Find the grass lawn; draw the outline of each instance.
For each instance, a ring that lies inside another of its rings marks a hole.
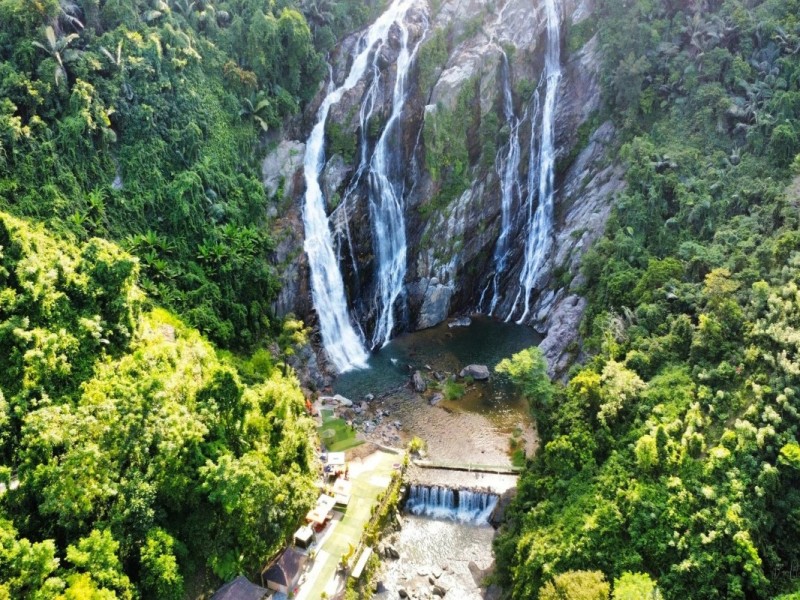
[[[319,437],[325,445],[328,451],[335,452],[340,452],[359,445],[364,441],[356,439],[356,431],[350,428],[343,419],[333,417],[333,411],[324,409],[320,412],[322,419],[322,424],[318,429]]]

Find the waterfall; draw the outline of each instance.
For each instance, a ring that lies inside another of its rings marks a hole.
[[[552,245],[555,151],[555,115],[558,90],[562,75],[560,61],[560,24],[557,0],[543,0],[546,18],[547,42],[543,80],[545,87],[544,101],[541,111],[540,143],[536,153],[535,135],[539,110],[539,95],[537,90],[534,100],[535,108],[532,112],[531,123],[532,129],[527,198],[526,203],[528,219],[525,229],[525,246],[518,292],[507,320],[511,319],[516,312],[518,305],[522,302],[522,315],[517,322],[522,323],[529,317],[531,292],[549,255]],[[538,200],[535,211],[533,207]]]
[[[406,510],[415,515],[421,515],[434,518],[458,521],[464,523],[483,524],[487,523],[498,502],[498,496],[492,493],[450,488],[441,486],[411,485],[409,497],[405,505]]]
[[[520,143],[519,139],[520,121],[515,115],[514,111],[510,67],[507,55],[503,50],[502,76],[503,88],[503,109],[506,125],[509,129],[509,138],[508,147],[504,157],[498,157],[497,170],[501,185],[501,232],[495,247],[493,258],[494,270],[492,285],[493,294],[488,313],[490,317],[494,312],[500,297],[499,285],[501,276],[505,271],[511,248],[509,243],[514,223],[512,211],[515,199],[519,194],[519,186],[517,177],[520,163]]]
[[[378,287],[376,297],[379,313],[373,337],[373,346],[378,347],[387,344],[394,328],[394,305],[402,291],[406,271],[407,247],[404,214],[404,166],[398,163],[397,149],[401,147],[400,133],[401,118],[407,96],[407,77],[420,43],[416,44],[412,52],[409,47],[409,30],[401,21],[399,25],[401,32],[401,48],[396,64],[396,77],[393,92],[392,112],[380,137],[371,160],[369,175],[369,201],[374,233],[374,243],[376,254]],[[367,124],[369,117],[362,124],[362,130]]]
[[[304,249],[308,257],[311,276],[312,299],[319,321],[323,345],[330,361],[339,372],[366,367],[368,354],[349,317],[344,284],[334,246],[330,225],[325,209],[325,202],[320,183],[320,175],[325,163],[325,151],[324,146],[325,128],[330,108],[341,100],[344,94],[356,86],[370,66],[369,58],[378,42],[386,40],[390,29],[394,23],[400,23],[414,0],[394,0],[387,9],[363,35],[356,47],[349,72],[343,84],[337,88],[331,79],[328,92],[319,109],[316,123],[307,141],[304,162],[304,177],[306,185],[303,214],[305,233]],[[405,240],[403,231],[403,253],[405,250]]]

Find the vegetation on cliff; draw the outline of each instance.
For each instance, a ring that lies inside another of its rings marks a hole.
[[[272,246],[268,218],[268,201],[260,181],[258,133],[277,126],[314,93],[325,68],[305,19],[293,1],[151,2],[128,0],[97,2],[3,0],[0,4],[0,209],[46,222],[51,229],[80,242],[96,236],[115,240],[141,259],[144,288],[155,301],[179,312],[188,322],[224,345],[246,347],[272,331],[268,310],[278,285],[268,258]]]
[[[622,136],[620,157],[627,167],[627,188],[618,199],[605,236],[583,262],[584,290],[591,303],[583,328],[590,357],[551,398],[537,392],[531,396],[543,443],[523,479],[506,528],[496,544],[500,578],[514,598],[550,597],[566,573],[597,569],[611,583],[629,573],[621,587],[649,574],[665,598],[769,598],[799,592],[796,568],[800,555],[800,459],[799,436],[800,330],[800,244],[797,179],[800,147],[800,4],[794,0],[743,3],[733,0],[692,3],[604,0],[598,3],[597,30],[605,62],[602,76],[607,114],[618,123]],[[652,597],[644,595],[621,595],[615,582],[613,597]]]

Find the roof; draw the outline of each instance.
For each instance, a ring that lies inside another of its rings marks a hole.
[[[309,541],[313,537],[314,533],[313,530],[307,526],[302,526],[295,532],[294,537],[296,539],[305,542]]]
[[[211,600],[262,600],[269,592],[268,590],[252,583],[245,576],[239,576],[224,585],[212,596]]]
[[[344,452],[330,452],[327,457],[327,461],[326,461],[328,465],[345,465],[346,461]]]
[[[307,556],[292,548],[287,548],[279,558],[264,572],[263,577],[264,581],[271,582],[284,586],[290,586],[307,562]]]

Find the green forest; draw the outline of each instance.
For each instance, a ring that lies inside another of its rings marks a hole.
[[[342,33],[357,28],[371,16],[370,3],[340,2],[331,11],[321,2],[264,1],[0,0],[0,486],[0,599],[178,599],[204,592],[237,574],[255,570],[279,549],[313,501],[312,458],[317,436],[297,380],[279,362],[304,335],[296,321],[275,319],[270,309],[278,286],[269,258],[275,232],[267,209],[281,200],[266,197],[259,173],[263,134],[296,113],[315,92],[325,70],[322,55]]]
[[[793,0],[684,2],[600,0],[597,20],[570,33],[577,48],[596,31],[602,50],[604,117],[612,118],[620,130],[620,159],[626,165],[626,189],[620,196],[605,235],[583,262],[584,292],[591,304],[583,325],[586,363],[574,368],[565,384],[552,387],[541,378],[540,356],[523,354],[504,367],[527,391],[543,438],[541,448],[523,477],[509,522],[496,544],[500,581],[514,598],[607,599],[613,582],[613,598],[800,598],[800,463],[798,395],[800,391],[800,155],[800,3]]]
[[[0,600],[177,600],[209,591],[239,573],[252,573],[280,548],[316,498],[314,453],[318,440],[301,387],[285,360],[306,339],[303,324],[273,315],[280,266],[271,262],[287,198],[266,195],[259,170],[272,134],[308,107],[326,74],[325,56],[343,36],[373,19],[381,0],[0,0]],[[531,349],[506,360],[497,368],[522,387],[538,425],[541,449],[528,461],[494,548],[498,567],[492,579],[514,600],[800,599],[800,34],[800,0],[596,0],[593,17],[570,29],[564,46],[575,50],[596,35],[602,62],[602,108],[590,122],[614,121],[617,133],[616,161],[625,166],[625,182],[603,237],[582,260],[581,291],[590,303],[581,327],[581,360],[563,381],[549,381],[541,354]],[[467,123],[446,115],[425,128],[426,166],[443,190],[425,210],[436,211],[468,187],[468,147],[449,144],[448,134],[467,136]],[[430,88],[434,67],[448,58],[441,33],[422,54],[416,87]],[[490,122],[474,143],[496,144]],[[464,92],[458,110],[474,100]]]

